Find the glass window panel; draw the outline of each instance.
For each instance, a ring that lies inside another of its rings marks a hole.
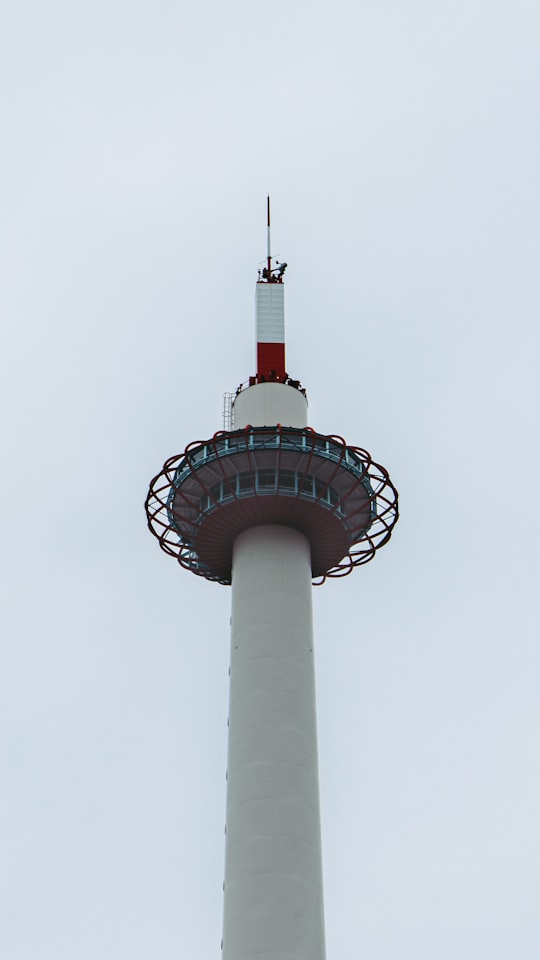
[[[258,488],[274,488],[276,480],[276,474],[274,470],[260,470],[258,473]]]
[[[247,491],[253,490],[253,479],[251,473],[245,473],[239,475],[238,480],[238,488],[240,494]]]
[[[291,471],[281,471],[279,479],[279,488],[285,490],[295,492],[296,488],[296,474]]]
[[[303,479],[301,483],[301,492],[306,495],[313,496],[314,495],[313,486],[313,477],[308,476]]]

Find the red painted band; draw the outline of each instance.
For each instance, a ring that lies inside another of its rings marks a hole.
[[[257,374],[259,379],[264,378],[270,381],[275,380],[281,382],[285,380],[285,343],[257,343]]]

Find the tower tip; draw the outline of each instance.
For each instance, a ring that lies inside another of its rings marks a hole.
[[[267,251],[266,266],[261,273],[259,270],[259,282],[263,282],[282,283],[284,273],[287,267],[287,262],[279,262],[276,258],[276,266],[272,269],[271,238],[270,195],[267,193]]]

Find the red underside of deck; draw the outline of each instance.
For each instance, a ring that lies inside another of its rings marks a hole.
[[[249,498],[223,505],[206,517],[197,534],[194,546],[199,557],[214,574],[224,579],[231,579],[232,548],[234,541],[241,532],[258,525],[275,524],[290,526],[305,534],[311,545],[313,577],[322,576],[347,554],[349,545],[346,532],[342,524],[332,513],[318,504],[299,499],[277,495]],[[366,526],[369,521],[369,507],[366,511]]]

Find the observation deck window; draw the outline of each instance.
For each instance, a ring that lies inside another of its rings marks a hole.
[[[246,473],[238,475],[238,493],[240,494],[253,491],[253,477],[251,473]]]
[[[207,459],[207,446],[205,445],[197,450],[192,454],[190,455],[190,459],[192,463],[198,463],[199,461]]]
[[[281,471],[279,477],[279,490],[285,492],[291,492],[295,493],[297,489],[297,474],[293,471]]]
[[[314,478],[310,476],[302,478],[301,485],[301,492],[309,496],[314,496]]]
[[[318,500],[342,515],[343,507],[338,492],[325,481],[313,476],[304,476],[300,471],[271,469],[265,468],[234,475],[215,484],[200,498],[199,507],[201,515],[211,512],[220,504],[239,498],[276,493],[308,499]]]
[[[260,489],[267,488],[271,488],[275,489],[276,483],[276,470],[259,470],[257,479],[257,488]]]

